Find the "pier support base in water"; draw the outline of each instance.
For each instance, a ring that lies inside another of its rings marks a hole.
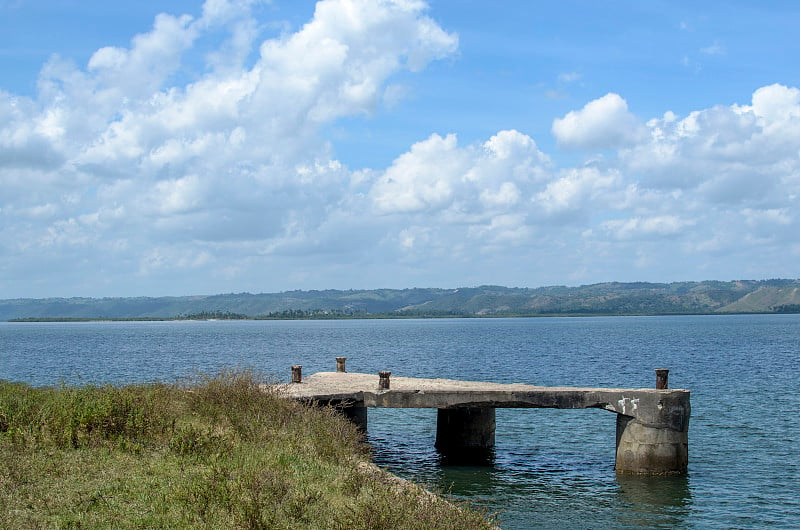
[[[649,426],[630,416],[618,414],[617,419],[616,473],[647,475],[679,475],[686,474],[688,465],[688,419],[682,429]]]
[[[343,408],[342,412],[346,418],[355,424],[363,433],[367,433],[368,421],[368,416],[367,407],[363,406],[350,405]]]
[[[325,401],[320,404],[331,406],[346,418],[357,426],[363,433],[367,433],[368,421],[368,415],[367,408],[362,402],[344,401],[335,400],[337,401]]]
[[[490,407],[471,407],[464,408],[438,409],[437,424],[436,447],[444,459],[445,463],[463,465],[480,465],[490,462],[494,456],[495,434],[495,409]]]

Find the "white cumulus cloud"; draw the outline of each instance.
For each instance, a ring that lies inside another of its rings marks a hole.
[[[264,21],[255,19],[255,0],[207,0],[199,17],[164,14],[126,47],[100,47],[83,66],[55,56],[42,67],[35,98],[0,92],[0,291],[22,296],[64,294],[153,294],[290,288],[395,286],[468,284],[482,282],[537,284],[584,277],[628,280],[632,265],[652,274],[651,279],[725,277],[745,269],[776,277],[791,269],[791,249],[798,249],[800,198],[800,89],[779,84],[758,87],[738,104],[709,106],[681,114],[663,108],[656,117],[634,115],[622,95],[611,92],[553,120],[552,132],[560,149],[546,153],[520,124],[465,141],[453,124],[441,122],[439,131],[420,129],[413,144],[400,147],[388,167],[350,167],[337,158],[335,140],[327,140],[327,129],[386,111],[385,105],[402,106],[405,95],[414,92],[412,73],[458,52],[458,38],[429,17],[425,3],[414,0],[321,0],[307,23],[268,39],[263,36]],[[566,73],[562,83],[578,81],[578,74]]]
[[[621,220],[614,220],[603,222],[602,227],[609,232],[612,237],[620,239],[646,239],[651,240],[654,236],[658,237],[671,236],[680,234],[683,229],[692,226],[692,222],[680,218],[672,215],[663,215],[665,216],[643,217],[637,217]]]
[[[481,145],[458,146],[457,137],[452,134],[443,137],[436,134],[412,146],[410,151],[402,155],[376,180],[370,192],[375,210],[380,214],[415,213],[421,212],[436,213],[447,212],[447,216],[480,218],[492,214],[492,208],[512,205],[518,202],[525,192],[547,178],[550,164],[549,158],[541,152],[531,138],[515,130],[501,131]]]
[[[98,48],[83,68],[56,56],[42,68],[36,99],[0,92],[0,208],[2,248],[16,250],[14,261],[6,267],[24,269],[26,260],[35,260],[46,247],[80,248],[86,268],[104,262],[111,278],[140,262],[139,275],[188,266],[243,270],[225,263],[234,256],[326,247],[327,242],[311,235],[330,226],[348,226],[336,209],[358,201],[347,196],[351,174],[335,160],[319,129],[341,117],[372,113],[386,97],[397,98],[397,88],[385,97],[390,78],[402,70],[417,71],[457,50],[458,39],[426,15],[426,3],[402,0],[323,0],[317,4],[313,18],[300,28],[276,38],[257,40],[260,23],[252,17],[252,1],[206,0],[200,16],[159,14],[150,30],[134,37],[128,47]],[[198,61],[196,43],[202,39],[219,47],[202,53],[207,68],[186,81],[186,60]],[[25,217],[41,221],[22,225],[15,212],[39,212]],[[185,249],[179,255],[165,251],[164,241]],[[103,222],[86,223],[85,215]]]
[[[627,102],[620,96],[614,93],[610,93],[588,103],[580,111],[572,111],[563,117],[555,119],[552,126],[552,131],[559,144],[567,148],[586,149],[613,149],[634,143],[641,139],[644,133],[643,127],[635,115],[628,110]]]

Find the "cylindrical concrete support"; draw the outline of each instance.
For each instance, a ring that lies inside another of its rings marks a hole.
[[[617,436],[616,461],[615,468],[618,473],[652,475],[680,475],[687,473],[688,463],[688,422],[683,430],[677,430],[666,427],[658,428],[641,423],[635,417],[617,414]]]
[[[302,366],[300,365],[293,365],[291,368],[292,376],[292,380],[291,378],[292,383],[301,383],[302,381]]]
[[[342,373],[346,372],[346,357],[336,357],[336,372],[342,372]]]
[[[669,369],[656,369],[656,389],[668,389],[668,383]]]
[[[472,407],[464,408],[438,409],[437,424],[436,447],[448,463],[467,465],[472,464],[484,464],[492,459],[495,442],[495,409],[491,407]]]
[[[390,389],[390,379],[391,371],[379,371],[379,383],[378,388],[382,390],[386,390]]]
[[[325,400],[317,403],[318,405],[331,407],[357,426],[363,433],[367,433],[368,419],[368,415],[367,408],[362,401],[342,400]]]
[[[354,405],[347,405],[342,407],[341,411],[344,416],[358,427],[363,433],[367,433],[368,421],[368,408],[364,406]]]

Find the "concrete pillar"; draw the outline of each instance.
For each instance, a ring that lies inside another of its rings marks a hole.
[[[447,463],[466,465],[475,464],[486,464],[492,460],[495,441],[495,408],[489,407],[438,409],[437,422],[436,448],[440,452]]]
[[[368,421],[368,408],[362,405],[346,405],[341,408],[341,412],[346,418],[357,426],[363,433],[367,433]]]
[[[368,421],[368,417],[367,408],[363,402],[344,401],[338,400],[333,400],[320,403],[320,404],[330,406],[358,427],[363,433],[367,433]]]
[[[633,417],[618,413],[616,431],[616,458],[615,469],[617,473],[649,475],[681,475],[687,473],[688,461],[688,418],[679,429],[664,426],[658,427],[642,423]]]

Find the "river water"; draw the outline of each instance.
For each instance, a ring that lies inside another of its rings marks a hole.
[[[346,356],[349,371],[374,373],[390,369],[394,375],[526,383],[553,386],[653,388],[656,368],[670,368],[670,387],[692,390],[688,477],[648,478],[615,476],[614,467],[615,415],[604,410],[498,409],[496,455],[491,467],[443,467],[434,449],[436,410],[419,409],[369,409],[369,435],[377,463],[397,474],[499,513],[502,528],[705,528],[800,527],[800,388],[800,315],[741,315],[723,316],[308,321],[0,323],[0,378],[37,384],[170,381],[194,372],[214,372],[223,367],[254,367],[287,382],[292,364],[301,364],[305,374],[335,370],[335,356]]]

